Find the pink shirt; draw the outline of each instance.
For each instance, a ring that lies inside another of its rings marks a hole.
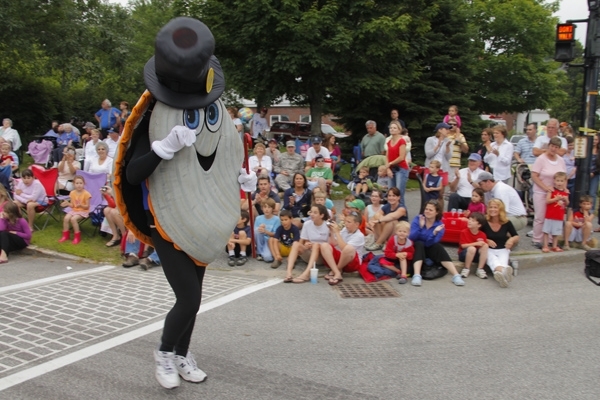
[[[532,172],[537,172],[541,181],[548,187],[554,187],[554,175],[558,172],[566,172],[566,166],[563,158],[557,155],[555,161],[551,161],[546,155],[547,154],[543,154],[538,156],[535,162],[531,168]],[[533,188],[535,193],[547,193],[540,187],[534,183]]]

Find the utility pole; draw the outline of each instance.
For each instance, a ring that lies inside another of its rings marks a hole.
[[[580,130],[579,135],[576,139],[576,162],[577,170],[575,186],[574,204],[570,207],[578,207],[580,197],[584,195],[588,194],[591,168],[591,159],[593,143],[593,138],[596,134],[595,127],[597,105],[598,87],[598,80],[600,69],[600,65],[599,61],[600,55],[600,0],[588,0],[589,16],[587,20],[578,20],[568,21],[568,23],[587,22],[586,43],[584,57],[584,90],[585,104],[581,120],[584,126]],[[557,55],[558,53],[558,37],[557,39]]]

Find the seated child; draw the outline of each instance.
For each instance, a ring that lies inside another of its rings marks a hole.
[[[362,216],[365,208],[365,202],[359,199],[354,200],[346,203],[346,209],[347,211],[344,216],[349,216],[352,212],[356,212],[357,214]],[[366,219],[361,217],[361,222],[359,226],[359,230],[365,235],[366,229]]]
[[[385,192],[391,187],[392,183],[392,179],[388,175],[388,170],[384,164],[378,167],[377,179],[376,183],[369,186],[370,190],[376,189]],[[369,183],[372,181],[368,180],[367,182]]]
[[[332,219],[335,220],[336,214],[336,209],[334,203],[330,198],[326,197],[325,204],[325,205],[329,212]],[[318,187],[317,187],[312,191],[313,197],[313,204],[314,202],[314,196],[318,193],[325,193]]]
[[[300,239],[300,231],[297,226],[292,224],[292,213],[288,210],[283,210],[280,214],[280,219],[281,225],[276,229],[274,237],[269,238],[269,246],[274,259],[273,263],[271,264],[271,268],[276,269],[282,264],[283,257],[287,257],[289,254],[293,243]]]
[[[567,180],[567,176],[565,172],[558,172],[554,174],[554,187],[552,192],[548,192],[546,199],[547,206],[543,228],[543,243],[542,252],[547,253],[551,251],[548,247],[549,238],[552,237],[552,252],[563,252],[562,248],[558,247],[558,240],[559,236],[563,235],[563,224],[566,208],[569,203],[569,194],[566,190]]]
[[[408,237],[410,233],[410,224],[405,221],[399,221],[395,227],[395,234],[388,239],[384,252],[384,256],[379,259],[379,265],[371,262],[368,266],[368,270],[378,278],[385,275],[397,278],[399,284],[405,284],[407,281],[407,276],[408,262],[413,259],[415,249],[412,242]]]
[[[327,197],[322,191],[318,191],[317,193],[313,192],[313,200],[312,204],[319,204],[324,205],[327,209],[329,215],[329,219],[332,220],[333,214],[332,215],[332,210],[327,207]]]
[[[33,231],[34,221],[36,213],[35,209],[39,206],[43,206],[47,205],[47,201],[45,189],[39,181],[34,179],[32,171],[28,169],[24,169],[21,173],[21,180],[16,180],[16,183],[13,197],[16,205],[20,208],[26,208],[27,212],[29,228]]]
[[[441,163],[437,160],[431,160],[429,167],[429,172],[426,176],[423,189],[426,193],[426,200],[439,200],[442,189],[442,177],[438,173],[441,167]]]
[[[369,189],[368,184],[368,180],[369,169],[366,167],[362,167],[359,171],[358,176],[354,180],[354,191],[357,196],[367,193]]]
[[[247,257],[246,250],[251,243],[251,232],[248,224],[250,219],[249,213],[246,211],[241,211],[240,217],[230,237],[226,247],[226,252],[227,250],[229,255],[228,266],[239,266],[244,265],[247,261]]]
[[[460,275],[464,278],[468,277],[471,267],[473,261],[478,262],[478,268],[476,274],[480,279],[487,279],[487,275],[484,269],[486,264],[488,247],[486,234],[480,230],[487,222],[485,217],[482,213],[474,212],[468,216],[467,228],[462,231],[459,238],[458,256],[460,261],[465,263]]]
[[[324,161],[324,157],[321,155],[317,155],[315,158],[315,167],[309,169],[306,174],[308,188],[312,190],[317,187],[320,187],[322,191],[327,191],[327,184],[331,184],[333,181],[333,172],[331,168],[325,165]]]
[[[471,200],[469,204],[468,209],[463,212],[464,217],[468,218],[470,214],[475,212],[480,213],[484,215],[486,214],[486,207],[484,201],[484,191],[480,188],[475,188],[472,192]]]
[[[11,166],[11,169],[14,161],[14,158],[10,154],[11,150],[11,146],[10,143],[6,142],[0,146],[0,166]]]
[[[363,217],[367,225],[368,225],[371,220],[377,213],[381,209],[382,205],[381,203],[382,199],[382,192],[378,190],[373,190],[371,194],[370,201],[371,199],[371,204],[367,205],[364,212]],[[366,231],[368,235],[372,235],[374,233],[367,226]]]
[[[566,251],[570,250],[571,242],[581,243],[581,248],[587,251],[593,249],[587,244],[591,237],[592,227],[593,223],[592,222],[594,216],[591,211],[593,198],[589,195],[584,195],[580,198],[578,210],[569,211],[568,217],[564,227],[564,234],[565,242],[563,248]]]
[[[264,214],[257,216],[254,223],[254,235],[257,252],[257,261],[273,262],[273,256],[269,247],[268,239],[275,236],[275,232],[280,225],[280,220],[274,213],[276,203],[273,199],[269,198],[261,202],[261,206]]]
[[[88,191],[84,189],[85,181],[83,177],[79,175],[76,175],[73,180],[74,189],[69,193],[69,200],[64,201],[61,203],[61,207],[71,207],[71,210],[68,211],[64,218],[62,236],[59,242],[64,242],[70,238],[70,234],[69,225],[72,225],[74,234],[73,244],[78,244],[81,239],[81,233],[79,227],[79,222],[80,220],[88,217],[90,209],[90,200],[92,196]]]

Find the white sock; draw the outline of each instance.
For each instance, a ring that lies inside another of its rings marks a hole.
[[[234,250],[229,250],[229,256],[235,256],[235,254]]]
[[[240,255],[241,257],[245,257],[246,256],[246,252],[244,251],[240,251]]]

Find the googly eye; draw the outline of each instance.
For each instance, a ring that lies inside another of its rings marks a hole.
[[[203,110],[199,110],[197,109],[193,110],[184,110],[183,117],[183,122],[188,128],[197,130],[199,133],[202,129],[201,125],[203,121]]]
[[[206,125],[208,129],[212,132],[216,132],[220,128],[222,121],[222,114],[220,105],[217,101],[205,107],[206,121]]]

